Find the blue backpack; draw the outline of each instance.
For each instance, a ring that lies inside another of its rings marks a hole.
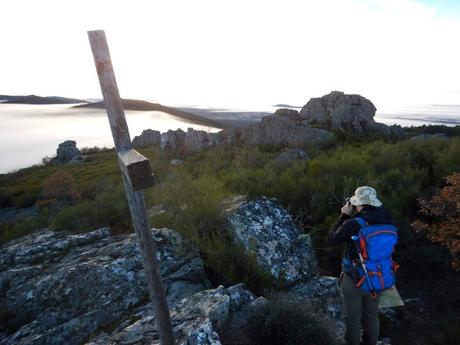
[[[352,262],[346,259],[343,261],[346,271],[351,272],[355,279],[355,285],[363,291],[370,292],[375,295],[386,289],[391,288],[395,283],[395,273],[399,266],[393,260],[394,247],[398,241],[398,230],[394,225],[386,224],[368,225],[364,218],[358,217],[354,219],[360,224],[361,228],[358,234],[359,243],[355,243],[361,254],[368,274],[368,280],[360,261]]]

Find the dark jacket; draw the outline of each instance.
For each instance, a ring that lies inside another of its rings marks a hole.
[[[352,261],[358,258],[358,256],[353,242],[350,236],[357,235],[360,229],[359,222],[353,218],[361,217],[365,219],[368,224],[395,224],[391,216],[387,210],[383,206],[379,207],[375,207],[368,205],[364,205],[364,207],[359,213],[355,214],[351,217],[342,213],[341,215],[330,231],[328,237],[330,245],[338,245],[346,243],[346,248],[344,253],[344,257]]]

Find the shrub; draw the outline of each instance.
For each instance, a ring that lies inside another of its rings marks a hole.
[[[88,231],[105,226],[110,226],[113,232],[117,233],[122,232],[132,232],[130,216],[125,194],[122,185],[116,185],[107,190],[100,193],[92,200],[86,200],[75,206],[68,206],[61,210],[57,215],[53,217],[50,223],[51,227],[55,228],[59,230],[63,229],[78,232]]]
[[[331,326],[320,314],[304,303],[300,303],[295,300],[285,299],[279,297],[270,300],[264,305],[258,308],[248,321],[248,326],[244,331],[251,340],[251,344],[258,345],[329,345],[336,344],[334,337],[333,338],[334,331]]]
[[[460,271],[460,173],[455,173],[445,178],[447,184],[435,195],[428,200],[420,199],[420,213],[429,218],[426,222],[419,220],[413,223],[414,228],[419,231],[425,232],[430,240],[434,242],[439,243],[447,248],[452,257],[452,264],[455,269]]]
[[[29,234],[34,231],[44,227],[47,225],[47,217],[42,215],[39,216],[27,218],[15,223],[9,222],[0,223],[0,245],[16,238]]]
[[[65,207],[76,204],[80,199],[81,196],[77,188],[77,186],[73,177],[70,173],[64,170],[58,170],[48,177],[43,183],[42,195],[44,199],[38,201],[37,203],[39,207],[49,208],[51,215],[56,215],[59,211]]]

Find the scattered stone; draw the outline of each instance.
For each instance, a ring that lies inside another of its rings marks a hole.
[[[2,340],[2,345],[23,344],[80,344],[92,334],[105,327],[113,327],[130,315],[131,310],[148,302],[149,296],[135,235],[112,236],[108,227],[91,232],[75,235],[67,235],[60,232],[44,231],[26,236],[9,242],[0,249],[0,300],[4,300],[7,316],[6,330],[9,335]],[[202,262],[196,251],[173,230],[165,229],[151,231],[155,237],[162,276],[164,280],[168,303],[172,306],[185,297],[210,286],[205,276]],[[145,311],[152,315],[154,311],[150,308]]]
[[[376,123],[374,117],[376,109],[372,102],[365,98],[359,95],[348,95],[338,91],[334,91],[320,98],[311,98],[308,102],[300,111],[300,117],[306,120],[307,124],[313,127],[322,128],[337,132],[343,132],[362,133],[366,131],[377,131],[386,134],[391,134],[390,128],[383,124]]]
[[[161,143],[161,133],[158,131],[150,129],[146,129],[148,130],[143,130],[141,135],[139,136],[134,137],[133,141],[132,142],[133,146],[140,147],[144,147],[151,146],[160,147]]]
[[[57,155],[56,160],[60,163],[64,163],[69,161],[76,157],[81,156],[81,152],[80,151],[76,146],[76,141],[70,140],[68,140],[64,142],[59,144],[57,151]]]
[[[286,149],[274,160],[281,163],[284,163],[296,160],[305,160],[303,161],[309,160],[309,158],[308,154],[304,151],[300,149]]]
[[[184,162],[184,160],[180,159],[172,159],[169,163],[169,165],[175,166],[182,165]]]
[[[275,199],[270,199],[263,197],[244,204],[237,208],[229,217],[230,228],[236,240],[242,244],[247,252],[255,255],[257,261],[261,268],[272,275],[275,279],[279,279],[291,284],[312,277],[316,269],[316,258],[309,235],[302,235],[289,214]]]
[[[151,217],[152,217],[165,213],[166,211],[165,207],[162,205],[158,205],[151,207],[148,213],[148,216]]]

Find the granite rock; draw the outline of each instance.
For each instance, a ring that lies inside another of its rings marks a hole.
[[[231,315],[238,312],[247,305],[252,303],[255,299],[254,295],[241,284],[238,284],[227,288],[220,286],[214,289],[201,291],[183,299],[170,310],[173,330],[177,344],[184,345],[222,345],[217,331],[224,325]],[[104,333],[90,340],[86,345],[102,345],[111,344],[115,345],[130,344],[136,345],[159,344],[159,339],[154,316],[146,315],[142,309],[132,314],[134,321],[129,321],[111,333]]]
[[[334,134],[327,130],[319,128],[312,128],[304,121],[295,121],[286,116],[270,115],[262,118],[260,122],[252,125],[246,128],[242,129],[241,138],[242,143],[252,145],[287,146],[311,145],[318,146],[326,145],[334,141]]]
[[[93,334],[106,327],[115,325],[130,313],[133,308],[147,304],[149,297],[135,234],[112,236],[108,227],[90,232],[74,235],[45,230],[12,241],[0,248],[0,302],[5,306],[7,315],[6,336],[0,340],[1,345],[20,344],[80,344]],[[169,304],[173,305],[183,298],[208,287],[209,283],[204,275],[203,264],[196,251],[183,240],[178,233],[168,229],[156,229],[152,230],[158,249],[157,255],[160,265]],[[151,307],[148,312],[153,315]]]
[[[64,163],[76,158],[77,157],[81,156],[81,152],[80,151],[76,146],[76,141],[71,140],[67,140],[66,142],[60,143],[58,147],[56,152],[57,152],[56,160],[60,163]]]
[[[228,217],[230,230],[236,240],[243,245],[247,253],[253,254],[261,268],[272,275],[276,279],[280,279],[289,285],[309,278],[313,276],[317,268],[316,258],[309,235],[302,234],[290,215],[275,199],[263,197],[241,205]]]
[[[151,146],[160,147],[161,143],[161,133],[158,131],[150,129],[146,129],[148,130],[143,130],[140,136],[136,136],[132,141],[133,146],[140,147],[146,147]]]
[[[369,131],[375,131],[387,134],[391,134],[391,130],[388,126],[375,122],[374,117],[376,109],[372,102],[365,98],[359,95],[349,95],[338,91],[334,91],[320,98],[311,98],[308,102],[300,111],[300,117],[305,120],[308,125],[314,127],[327,129],[336,132],[363,133]]]

